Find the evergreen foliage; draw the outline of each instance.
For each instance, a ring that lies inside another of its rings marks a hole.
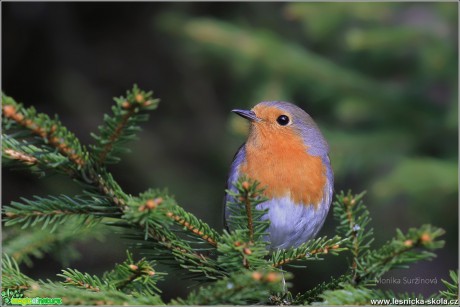
[[[65,224],[59,226],[59,231],[52,232],[48,229],[41,229],[41,227],[30,227],[28,231],[24,231],[17,227],[7,227],[3,233],[3,252],[8,255],[11,255],[14,260],[20,264],[23,263],[32,268],[35,259],[39,259],[49,254],[65,266],[69,265],[71,261],[79,258],[80,254],[70,243],[75,241],[84,242],[90,239],[102,240],[108,233],[108,228],[101,225],[92,224],[78,229]],[[68,224],[72,225],[73,221],[71,219]]]
[[[29,288],[33,281],[33,280],[20,272],[18,265],[16,261],[6,254],[3,254],[2,261],[2,291],[8,290],[25,290]]]
[[[443,280],[442,281],[446,287],[446,291],[441,291],[440,294],[447,299],[453,299],[451,300],[459,299],[459,283],[458,272],[452,271],[449,272],[449,273],[451,280],[450,282]]]
[[[147,111],[157,109],[159,99],[151,99],[152,92],[144,93],[135,85],[132,91],[129,91],[125,97],[114,98],[115,104],[112,108],[113,116],[104,115],[104,125],[99,126],[99,136],[93,133],[92,136],[98,143],[90,147],[96,155],[99,162],[104,163],[118,163],[120,159],[119,155],[130,150],[125,146],[126,142],[131,140],[136,139],[136,135],[140,130],[139,123],[148,120],[148,115],[143,112]]]
[[[55,118],[36,112],[33,107],[27,108],[3,94],[3,144],[2,151],[7,167],[21,166],[41,174],[52,173],[66,174],[80,185],[82,194],[26,198],[3,206],[3,219],[7,228],[32,230],[41,227],[42,243],[32,251],[19,251],[29,237],[19,230],[5,241],[2,292],[19,291],[26,297],[61,297],[64,304],[107,305],[152,305],[163,304],[159,283],[165,273],[155,271],[156,261],[179,270],[185,277],[198,280],[201,284],[186,297],[173,300],[172,304],[202,305],[221,304],[308,304],[318,302],[329,304],[367,304],[371,299],[390,295],[371,287],[379,277],[390,270],[435,257],[433,251],[442,247],[444,242],[438,239],[445,231],[430,225],[409,229],[405,234],[398,229],[395,237],[380,247],[372,248],[373,233],[369,226],[370,221],[369,213],[362,200],[364,194],[339,194],[334,205],[334,215],[338,223],[337,235],[331,238],[322,237],[310,240],[297,247],[269,253],[264,239],[269,222],[261,219],[266,212],[255,207],[264,200],[263,187],[245,176],[239,179],[230,193],[233,199],[227,204],[230,211],[229,230],[217,231],[191,213],[184,210],[166,190],[150,189],[137,196],[126,194],[107,169],[108,164],[119,162],[126,141],[133,139],[139,130],[138,123],[147,119],[147,112],[157,107],[158,100],[152,98],[152,92],[144,92],[136,86],[124,97],[116,98],[112,116],[105,116],[99,135],[93,135],[98,143],[86,147]],[[146,257],[136,261],[129,251],[125,261],[99,277],[67,267],[59,276],[62,282],[33,280],[20,272],[17,261],[32,262],[34,258],[50,252],[54,243],[64,244],[76,239],[69,231],[79,236],[92,227],[112,228],[123,227],[135,248],[142,251]],[[292,276],[280,268],[286,265],[302,265],[307,261],[317,261],[327,255],[337,255],[346,252],[351,256],[351,263],[344,274],[294,296],[284,290],[282,280]],[[457,274],[451,273],[454,283],[445,282],[447,289],[439,294],[444,297],[452,298],[458,291]]]

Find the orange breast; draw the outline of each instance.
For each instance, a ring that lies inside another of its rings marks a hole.
[[[240,171],[248,176],[261,182],[261,186],[266,186],[265,195],[270,198],[277,198],[289,196],[297,204],[312,205],[316,208],[323,197],[325,181],[326,181],[325,168],[320,157],[309,155],[301,138],[293,133],[266,133],[267,131],[254,131],[246,143],[246,162],[241,165]],[[261,127],[254,127],[255,130],[264,129]]]

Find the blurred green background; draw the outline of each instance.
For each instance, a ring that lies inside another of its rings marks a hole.
[[[306,110],[317,122],[329,143],[336,181],[335,190],[369,191],[366,197],[376,235],[376,246],[392,237],[397,226],[403,230],[429,222],[447,230],[446,246],[435,261],[417,264],[409,270],[397,270],[384,277],[437,278],[437,283],[425,285],[403,284],[380,284],[381,288],[430,294],[444,287],[439,279],[448,277],[448,270],[458,267],[458,3],[454,3],[2,3],[2,90],[27,105],[35,105],[39,111],[59,115],[62,121],[87,145],[91,142],[90,134],[102,121],[103,114],[110,111],[111,97],[121,95],[135,83],[145,90],[155,90],[155,96],[161,98],[160,108],[152,114],[140,137],[122,163],[111,167],[114,176],[128,193],[137,194],[151,187],[168,187],[182,206],[218,229],[222,229],[222,202],[227,171],[238,146],[245,140],[246,124],[229,111],[234,108],[250,108],[261,100],[282,100],[294,102]],[[116,232],[101,239],[73,243],[74,250],[60,249],[24,268],[26,273],[36,278],[54,278],[62,266],[58,259],[65,259],[65,264],[96,275],[124,259],[129,243]],[[41,181],[30,175],[2,169],[3,204],[26,196],[64,193],[75,194],[80,190],[69,180],[54,175]],[[307,269],[291,269],[296,274],[294,291],[303,291],[332,275],[339,276],[346,268],[346,259],[329,257],[324,262],[311,262]],[[188,284],[172,274],[162,286],[166,297],[184,296],[189,290]],[[336,225],[330,214],[320,235],[332,234]],[[4,238],[13,231],[4,229]]]

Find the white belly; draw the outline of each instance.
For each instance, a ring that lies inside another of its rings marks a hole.
[[[322,204],[315,210],[315,206],[309,205],[309,206],[293,204],[288,197],[276,198],[257,205],[258,210],[270,209],[264,219],[268,218],[271,222],[268,231],[270,236],[263,239],[271,242],[270,250],[281,249],[285,249],[291,247],[296,247],[314,237],[320,231],[328,212],[330,202],[326,202],[327,205]]]

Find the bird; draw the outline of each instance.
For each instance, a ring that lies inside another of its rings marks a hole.
[[[236,191],[235,183],[240,176],[244,175],[259,182],[261,187],[265,187],[264,194],[267,200],[257,205],[258,210],[269,210],[262,218],[270,220],[267,234],[262,240],[269,242],[268,249],[272,251],[297,247],[303,243],[315,237],[322,227],[328,213],[332,201],[334,178],[329,156],[329,147],[327,142],[313,119],[301,108],[290,102],[278,101],[263,101],[254,106],[251,110],[235,109],[231,111],[250,121],[249,133],[246,141],[238,150],[233,159],[227,181],[227,190]],[[228,221],[230,214],[228,208],[224,204],[224,220]],[[232,201],[231,193],[226,193],[225,202]]]

